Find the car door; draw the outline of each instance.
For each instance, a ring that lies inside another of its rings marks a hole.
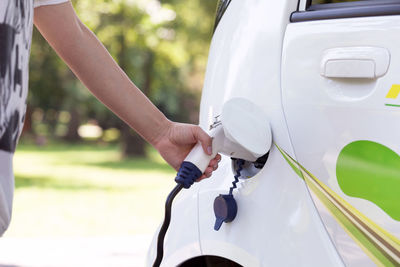
[[[282,54],[282,101],[296,160],[292,160],[299,172],[301,178],[306,181],[315,204],[334,244],[347,266],[400,265],[400,71],[400,1],[371,0],[367,1],[314,1],[300,1],[299,10],[292,14],[291,21],[286,30]]]

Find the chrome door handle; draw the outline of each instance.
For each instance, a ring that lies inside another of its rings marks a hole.
[[[386,74],[390,63],[390,53],[386,48],[374,47],[342,47],[340,48],[336,48],[325,50],[323,53],[320,68],[320,75],[327,78],[361,78],[376,79]]]

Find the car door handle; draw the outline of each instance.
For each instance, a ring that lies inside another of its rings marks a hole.
[[[323,53],[320,68],[320,73],[323,77],[330,78],[360,78],[375,79],[386,74],[390,63],[390,53],[386,48],[374,47],[341,47],[339,48],[334,48],[326,50]]]

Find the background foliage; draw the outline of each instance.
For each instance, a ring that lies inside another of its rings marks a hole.
[[[161,2],[157,0],[73,0],[74,7],[82,21],[94,32],[107,48],[113,57],[135,83],[170,119],[178,121],[196,123],[198,115],[198,106],[214,19],[216,1],[185,0],[170,0]],[[141,156],[145,154],[144,141],[136,135],[120,120],[108,110],[90,94],[52,50],[37,30],[34,30],[31,52],[30,71],[30,91],[24,136],[40,145],[46,144],[48,140],[62,139],[68,142],[82,141],[82,137],[93,142],[117,142],[121,144],[122,152],[127,156]]]

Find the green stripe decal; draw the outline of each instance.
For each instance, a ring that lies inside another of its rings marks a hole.
[[[293,163],[292,162],[288,157],[287,155],[286,157],[286,153],[284,153],[276,144],[276,146],[283,156],[287,162],[296,173],[298,176],[304,180],[304,178],[300,169],[301,168],[299,168]]]
[[[314,176],[288,154],[275,144],[278,149],[288,163],[300,178],[304,180],[310,189],[323,204],[335,219],[349,235],[363,250],[378,266],[400,266],[400,240],[395,237],[377,225],[371,220],[352,206]]]
[[[385,106],[398,107],[400,107],[400,105],[394,104],[385,104]]]

